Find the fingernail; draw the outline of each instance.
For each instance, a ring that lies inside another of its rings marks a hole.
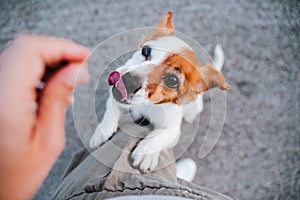
[[[89,78],[89,73],[87,68],[85,64],[81,64],[79,65],[75,64],[75,65],[71,67],[72,72],[69,74],[66,81],[69,86],[74,87],[76,83],[77,84],[82,84],[88,82]]]
[[[73,95],[70,95],[68,98],[68,104],[71,105],[73,104],[75,100],[74,99]]]
[[[85,83],[89,81],[89,74],[88,69],[86,64],[84,64],[86,63],[82,64],[77,77],[76,83],[81,84]]]

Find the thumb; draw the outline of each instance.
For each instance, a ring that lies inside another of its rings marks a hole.
[[[64,130],[65,108],[70,102],[71,95],[76,83],[82,84],[87,82],[89,78],[87,67],[82,67],[82,65],[74,64],[70,64],[59,71],[47,82],[42,95],[39,107],[39,111],[37,120],[36,133],[36,138],[40,144],[45,148],[57,149],[60,153],[64,146],[65,137],[64,134]]]

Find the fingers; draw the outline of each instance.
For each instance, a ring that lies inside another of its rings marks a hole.
[[[36,83],[41,80],[46,70],[46,67],[50,65],[54,65],[62,61],[73,62],[82,62],[89,54],[89,50],[69,40],[33,35],[24,35],[16,38],[11,45],[6,48],[0,56],[0,85],[4,88],[11,88],[7,92],[9,97],[11,97],[17,101],[23,101],[23,103],[16,104],[19,108],[17,112],[17,107],[13,107],[11,111],[13,113],[23,113],[27,116],[31,109],[24,101],[31,103],[37,98],[35,93]]]
[[[20,46],[24,46],[24,49],[30,45],[32,51],[36,51],[36,55],[43,61],[45,65],[50,65],[58,62],[62,60],[71,61],[79,61],[84,59],[88,56],[89,52],[87,48],[80,45],[70,40],[59,38],[41,36],[33,35],[22,35],[15,39],[15,43],[21,43]],[[28,52],[31,49],[27,49]]]
[[[45,65],[50,66],[57,63],[61,61],[81,61],[85,59],[89,54],[89,50],[86,48],[77,44],[72,41],[60,38],[55,38],[38,36],[38,37],[34,36],[35,38],[36,50],[40,53],[42,61],[43,61]]]
[[[71,92],[73,90],[76,78],[80,84],[88,80],[88,71],[79,68],[82,66],[71,64],[75,62],[80,64],[89,54],[89,50],[69,40],[33,35],[23,35],[15,39],[10,46],[7,47],[0,56],[0,85],[4,88],[10,88],[5,93],[9,94],[7,99],[7,109],[12,113],[19,113],[18,118],[20,122],[18,127],[26,128],[25,132],[30,132],[33,123],[37,132],[31,137],[32,141],[36,141],[41,140],[45,147],[51,147],[56,146],[62,149],[64,142],[64,127],[65,107],[70,101]],[[44,75],[47,66],[54,66],[63,61],[69,64],[54,74],[47,82],[39,103],[38,116],[35,115],[31,106],[36,99],[36,84]],[[15,99],[12,104],[10,99]],[[81,73],[77,74],[80,69]]]
[[[38,134],[36,135],[38,143],[44,147],[42,148],[49,148],[59,153],[62,151],[64,144],[64,128],[65,110],[66,106],[70,103],[71,94],[75,84],[76,83],[82,84],[88,81],[89,77],[86,67],[83,67],[77,64],[70,64],[55,74],[47,83],[42,95],[39,110],[36,130]]]
[[[16,74],[22,74],[22,78],[25,83],[35,84],[36,79],[40,79],[43,75],[47,66],[55,65],[62,61],[73,62],[82,61],[90,54],[88,49],[69,40],[58,38],[48,37],[33,35],[23,35],[17,37],[8,48],[4,51],[0,57],[0,66],[11,66],[0,70],[5,70],[5,75],[12,78],[16,77]]]

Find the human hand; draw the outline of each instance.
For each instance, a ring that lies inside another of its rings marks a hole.
[[[38,36],[27,35],[16,38],[9,47],[4,50],[0,56],[0,164],[0,199],[28,199],[32,197],[44,180],[55,161],[63,149],[65,140],[64,131],[65,108],[70,103],[71,95],[76,83],[82,84],[88,81],[89,77],[87,69],[81,67],[80,63],[88,56],[89,50],[70,41],[62,39]],[[52,67],[63,61],[69,63],[53,75],[46,83],[39,101],[37,102],[36,84],[43,77],[47,67]]]

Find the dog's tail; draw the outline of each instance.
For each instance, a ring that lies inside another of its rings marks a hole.
[[[224,57],[224,53],[220,45],[218,44],[217,44],[214,50],[214,64],[215,68],[219,71],[221,71],[222,67],[223,67],[225,58]]]

